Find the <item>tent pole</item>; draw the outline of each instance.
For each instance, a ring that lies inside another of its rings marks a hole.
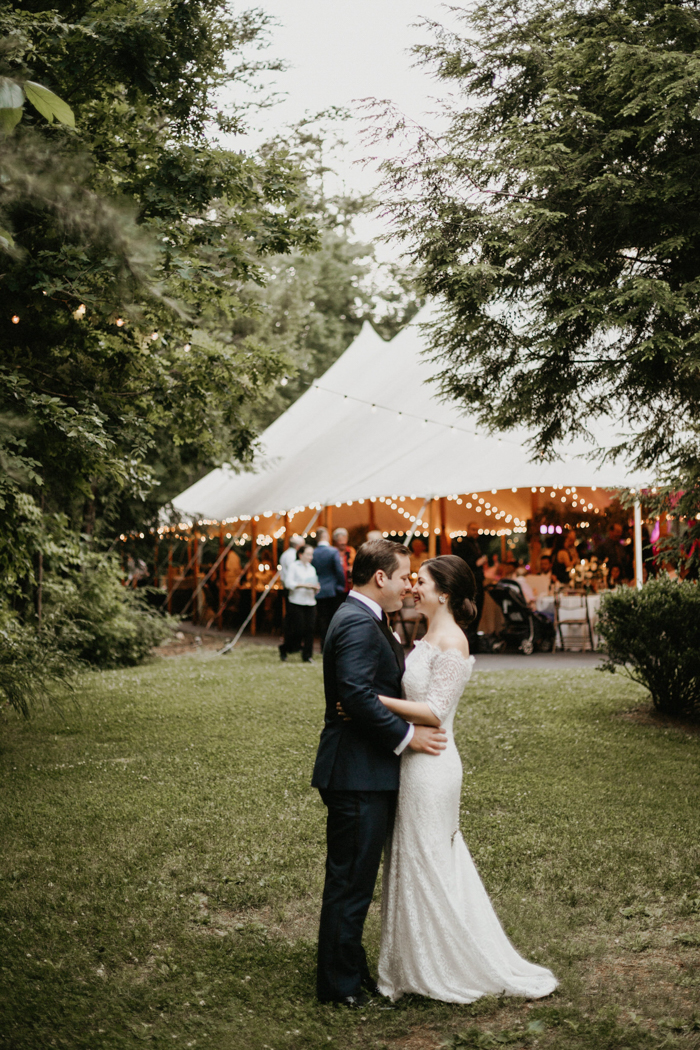
[[[284,531],[283,544],[283,550],[287,549],[289,545],[289,515],[287,511],[283,518]]]
[[[501,536],[501,564],[505,563],[507,554],[506,543],[506,536],[504,531]]]
[[[641,589],[643,585],[643,562],[641,504],[639,500],[635,500],[634,505],[634,539],[635,571],[636,589]]]
[[[373,499],[369,501],[370,521],[369,519],[370,530],[376,530],[375,502]]]
[[[436,527],[436,508],[437,500],[433,497],[430,501],[428,520],[429,520],[429,550],[428,555],[431,559],[435,557],[437,550],[435,529]]]
[[[154,550],[154,586],[157,588],[159,584],[158,561],[159,557],[159,535],[157,527],[155,531]]]
[[[193,593],[195,596],[198,592],[199,572],[199,534],[197,525],[195,525],[194,532],[193,567]],[[194,624],[198,624],[199,620],[198,610],[198,602],[195,600],[192,611]]]
[[[225,587],[224,530],[223,520],[219,529],[219,560],[218,583],[218,611],[216,619],[218,629],[221,630],[223,621],[223,596]]]
[[[331,539],[332,538],[333,528],[333,509],[332,505],[326,505],[326,527],[328,530]]]
[[[417,527],[417,523],[422,520],[422,516],[428,504],[429,500],[427,498],[424,502],[417,515],[413,518],[410,529],[404,541],[404,546],[408,547],[415,533]]]
[[[451,542],[447,530],[447,502],[445,497],[440,497],[440,520],[441,524],[440,541],[440,555],[447,555],[451,553]]]
[[[167,610],[168,614],[172,614],[172,587],[173,569],[172,558],[173,554],[172,547],[172,538],[169,543],[168,552],[167,586]]]
[[[250,520],[251,526],[251,550],[250,573],[251,605],[251,615],[250,620],[251,636],[256,636],[256,618],[257,604],[256,600],[257,586],[258,561],[257,554],[257,523],[253,515]]]

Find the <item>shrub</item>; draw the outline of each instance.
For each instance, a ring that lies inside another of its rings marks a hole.
[[[53,630],[40,631],[33,627],[23,625],[14,617],[0,610],[0,696],[21,715],[28,719],[33,708],[50,704],[61,709],[63,697],[70,694],[73,677],[78,668],[78,663],[59,648]]]
[[[700,585],[691,581],[677,581],[664,575],[648,582],[640,589],[620,588],[606,595],[601,605],[598,627],[607,661],[600,669],[614,672],[618,667],[632,679],[648,689],[657,710],[668,715],[700,718]]]
[[[170,631],[170,620],[150,608],[142,595],[122,585],[116,558],[89,553],[85,558],[82,568],[69,576],[50,580],[45,583],[45,617],[54,625],[60,646],[65,652],[86,663],[105,668],[136,664],[148,656],[152,648],[166,638]]]

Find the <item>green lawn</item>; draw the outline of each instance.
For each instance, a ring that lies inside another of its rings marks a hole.
[[[324,809],[309,782],[322,711],[321,665],[279,664],[276,651],[251,646],[220,659],[208,653],[159,660],[139,669],[87,675],[81,680],[80,713],[40,714],[28,725],[10,714],[0,726],[0,764],[3,843],[0,864],[0,1046],[17,1050],[151,1046],[265,1050],[324,1047],[423,1050],[443,1045],[483,1047],[503,1045],[593,1049],[700,1046],[700,862],[700,737],[618,717],[644,699],[641,690],[622,679],[590,670],[531,670],[476,673],[455,724],[464,765],[462,829],[506,928],[521,951],[556,970],[561,990],[541,1005],[495,998],[464,1008],[411,998],[393,1012],[372,1007],[362,1015],[314,1003],[314,943],[323,872]],[[379,931],[376,901],[368,921],[367,944],[376,959]]]

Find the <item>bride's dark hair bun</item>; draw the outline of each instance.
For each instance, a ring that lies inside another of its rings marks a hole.
[[[476,618],[477,610],[476,598],[477,590],[474,574],[462,558],[452,555],[444,555],[425,561],[420,568],[427,571],[434,581],[439,592],[446,595],[451,612],[459,625],[465,629]]]

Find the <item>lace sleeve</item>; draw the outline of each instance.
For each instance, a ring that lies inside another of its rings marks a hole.
[[[438,651],[432,661],[426,702],[435,716],[443,723],[452,709],[460,699],[471,669],[471,661],[465,659],[456,649],[444,651]]]

